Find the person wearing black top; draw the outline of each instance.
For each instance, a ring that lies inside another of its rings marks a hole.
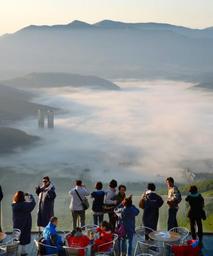
[[[94,223],[95,225],[99,225],[103,222],[103,218],[104,214],[103,211],[103,207],[105,192],[102,190],[103,186],[102,182],[97,182],[95,187],[96,189],[96,191],[93,191],[91,194],[92,199],[93,197],[93,202],[92,206],[93,214]]]
[[[12,205],[13,221],[13,228],[16,228],[21,230],[20,242],[21,248],[21,254],[22,256],[27,255],[25,248],[26,245],[30,244],[31,240],[32,217],[31,214],[36,204],[35,200],[33,196],[28,194],[27,192],[25,195],[23,191],[17,191],[14,196],[13,199]]]
[[[161,196],[160,196],[156,193],[155,192],[156,187],[154,183],[149,183],[147,187],[147,191],[145,192],[143,196],[144,200],[144,206],[143,219],[142,219],[144,226],[150,228],[154,230],[157,230],[157,227],[159,215],[159,209],[163,204],[164,202]]]
[[[196,186],[191,186],[189,191],[189,195],[187,196],[185,200],[189,203],[190,207],[188,214],[190,221],[191,234],[193,239],[196,239],[196,226],[197,224],[198,232],[198,236],[200,243],[202,240],[203,234],[202,219],[205,219],[205,213],[203,209],[204,205],[204,199],[200,193],[198,193],[198,190]]]

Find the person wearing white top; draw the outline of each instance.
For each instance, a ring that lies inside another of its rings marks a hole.
[[[89,196],[90,194],[90,193],[87,188],[83,185],[81,180],[76,180],[76,186],[72,189],[69,192],[69,193],[71,197],[70,208],[72,213],[73,223],[73,228],[75,231],[76,227],[81,227],[85,225],[85,211],[82,204],[82,200],[84,200],[86,196]],[[79,197],[80,195],[80,199]],[[80,222],[79,220],[80,218]],[[77,224],[78,222],[78,226]]]

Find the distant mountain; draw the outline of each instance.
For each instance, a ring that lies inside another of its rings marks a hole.
[[[95,27],[109,29],[147,29],[158,30],[156,29],[162,30],[169,29],[173,30],[174,29],[179,29],[194,30],[192,29],[181,26],[178,26],[165,23],[156,23],[152,22],[144,23],[128,23],[116,21],[108,20],[104,20],[93,24],[93,27]]]
[[[51,25],[53,26],[43,25],[39,26],[33,25],[28,26],[16,32],[17,33],[29,31],[34,32],[32,31],[39,30],[51,31],[58,30],[62,30],[85,29],[91,29],[95,30],[100,29],[110,29],[131,30],[155,30],[159,31],[164,30],[176,32],[183,35],[195,37],[209,37],[213,38],[213,27],[206,28],[202,29],[196,29],[188,28],[183,26],[179,26],[166,23],[157,23],[153,22],[141,23],[129,23],[117,21],[109,20],[103,20],[99,22],[92,24],[91,24],[77,20],[75,20],[70,23],[62,25]]]
[[[68,24],[62,25],[54,25],[50,26],[46,25],[36,26],[38,25],[31,25],[24,28],[18,31],[17,33],[24,32],[30,32],[37,30],[37,31],[42,30],[48,31],[49,30],[61,30],[78,29],[84,29],[93,28],[93,26],[89,24],[78,20],[74,20],[74,21]]]
[[[26,117],[38,115],[37,114],[38,109],[43,109],[47,107],[47,106],[36,104],[29,101],[31,100],[33,95],[27,92],[6,86],[0,85],[0,125],[6,125],[11,123],[11,122],[19,120]],[[48,108],[52,109],[51,107]]]
[[[213,68],[213,31],[212,27],[204,29],[193,29],[169,24],[157,23],[131,23],[117,22],[109,20],[105,20],[94,24],[90,24],[79,21],[75,21],[65,25],[41,26],[29,26],[11,35],[0,37],[0,70],[0,74],[4,71],[9,71],[13,66],[13,70],[17,73],[46,72],[59,72],[83,74],[90,74],[106,78],[165,78],[186,76],[188,78],[194,77],[197,73],[212,72]],[[77,86],[81,86],[80,82]]]
[[[62,87],[66,86],[75,87],[85,87],[101,89],[106,90],[118,90],[119,88],[118,86],[111,82],[107,80],[94,76],[85,76],[76,74],[64,73],[53,73],[47,72],[49,73],[32,73],[25,76],[1,82],[4,83],[4,84],[15,87],[41,88],[54,87]]]
[[[29,135],[22,131],[17,129],[5,127],[0,127],[0,154],[11,153],[12,153],[20,149],[24,149],[26,147],[31,145],[35,142],[39,140],[39,137]]]

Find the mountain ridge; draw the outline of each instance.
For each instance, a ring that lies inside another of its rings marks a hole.
[[[32,144],[40,140],[41,139],[37,136],[35,136],[28,134],[25,132],[21,130],[9,127],[0,127],[0,145],[1,143],[0,151],[0,155],[3,154],[13,153],[20,149],[24,149],[27,147],[32,146]]]
[[[110,90],[119,90],[120,88],[115,84],[109,81],[110,80],[103,79],[99,77],[91,75],[82,75],[64,72],[33,72],[26,75],[27,76],[18,77],[13,79],[1,81],[4,85],[8,85],[14,87],[19,87],[26,88],[24,87],[33,88],[41,88],[62,87],[66,86],[77,87],[86,87],[99,89]]]
[[[178,77],[182,78],[184,74],[187,79],[195,76],[199,73],[211,72],[213,67],[213,29],[198,30],[175,26],[168,24],[144,23],[125,23],[106,20],[91,25],[80,21],[75,21],[62,26],[30,26],[27,31],[18,32],[9,36],[1,37],[0,42],[0,64],[2,68],[1,73],[5,71],[9,73],[12,67],[16,74],[20,75],[33,72],[62,72],[78,74],[88,74],[93,75],[107,79],[134,78],[145,78],[149,79]]]
[[[5,36],[12,35],[17,33],[22,32],[37,30],[58,30],[81,29],[138,29],[136,30],[145,29],[168,29],[172,30],[173,29],[177,30],[177,29],[181,30],[196,31],[202,32],[211,31],[213,30],[213,26],[202,28],[192,28],[185,26],[167,23],[165,22],[160,23],[156,22],[127,22],[117,21],[106,19],[91,24],[80,20],[73,20],[73,21],[66,24],[43,25],[34,25],[32,24],[28,26],[22,28],[13,33],[7,33],[1,36]]]

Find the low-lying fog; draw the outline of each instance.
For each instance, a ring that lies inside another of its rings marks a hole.
[[[42,130],[37,128],[37,120],[24,120],[15,126],[31,134],[40,136],[43,140],[36,146],[28,150],[1,159],[1,166],[12,166],[20,171],[34,172],[36,169],[52,175],[72,175],[76,176],[85,169],[91,169],[83,172],[95,180],[99,179],[106,180],[113,177],[126,181],[147,180],[160,180],[169,174],[181,180],[182,171],[186,168],[190,168],[196,172],[212,172],[213,162],[213,94],[209,92],[191,88],[192,84],[182,82],[164,81],[150,81],[146,82],[132,81],[120,81],[116,83],[123,89],[119,91],[97,91],[93,90],[64,88],[43,90],[42,96],[34,101],[67,110],[66,114],[60,114],[55,116],[55,129],[51,130],[47,129]]]

